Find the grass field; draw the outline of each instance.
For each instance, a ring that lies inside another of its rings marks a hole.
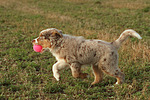
[[[0,100],[47,100],[118,100],[150,100],[150,0],[81,0],[0,0],[0,69]],[[69,68],[65,70],[61,71],[61,81],[57,82],[53,77],[52,72],[52,66],[56,61],[50,52],[46,52],[42,55],[33,51],[31,41],[38,36],[40,31],[47,28],[51,28],[52,27],[58,28],[63,31],[65,34],[69,34],[79,36],[81,35],[88,39],[99,39],[107,41],[112,41],[118,38],[122,31],[129,28],[136,30],[143,38],[141,41],[135,38],[129,38],[122,46],[119,50],[119,67],[126,75],[125,79],[125,83],[121,85],[114,85],[116,79],[112,77],[105,75],[103,81],[91,88],[89,88],[90,84],[93,82],[94,78],[90,67],[84,67],[82,70],[90,75],[90,77],[84,80],[80,79],[76,79],[72,77],[71,72]]]

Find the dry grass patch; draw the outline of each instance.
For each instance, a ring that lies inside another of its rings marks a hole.
[[[0,5],[6,7],[4,8],[9,8],[14,10],[26,13],[33,14],[41,15],[48,19],[53,19],[57,21],[63,22],[67,21],[71,21],[76,20],[72,18],[72,17],[64,15],[58,14],[60,13],[50,11],[46,12],[41,9],[35,5],[30,4],[29,2],[25,0],[26,1],[14,0],[9,1],[11,0],[0,0],[1,4],[0,2]]]
[[[141,9],[145,7],[149,6],[149,2],[150,4],[149,0],[143,0],[145,1],[141,0],[131,0],[133,1],[129,0],[109,0],[105,1],[101,4],[105,6],[110,6],[116,8],[121,8],[134,9]]]
[[[66,0],[64,1],[75,3],[84,3],[92,1],[90,0]]]

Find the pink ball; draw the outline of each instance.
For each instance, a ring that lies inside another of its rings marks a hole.
[[[41,52],[42,50],[42,46],[40,45],[34,45],[33,48],[35,52]]]

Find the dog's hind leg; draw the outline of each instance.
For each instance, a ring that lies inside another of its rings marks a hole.
[[[94,74],[95,77],[94,82],[93,81],[91,85],[93,85],[100,82],[101,80],[102,82],[103,77],[103,73],[101,69],[102,68],[100,68],[96,65],[92,65],[92,67]]]
[[[124,73],[120,71],[120,70],[117,66],[113,66],[103,65],[101,67],[102,71],[111,76],[116,78],[117,80],[116,84],[122,84],[124,82],[125,78],[125,77]]]
[[[72,75],[73,77],[78,78],[83,78],[81,79],[87,78],[88,73],[87,75],[87,73],[82,73],[81,70],[81,64],[77,63],[72,63],[70,67],[71,67]]]
[[[103,58],[101,60],[99,64],[99,66],[102,70],[102,71],[111,76],[116,78],[117,80],[116,84],[122,84],[124,82],[125,78],[125,76],[123,72],[121,72],[120,68],[118,66],[118,58],[117,54],[112,55],[114,56],[106,56]]]
[[[116,68],[118,69],[113,69],[113,71],[108,71],[107,69],[103,69],[106,67],[102,66],[102,71],[111,76],[116,78],[117,80],[116,84],[122,84],[124,82],[125,78],[124,72],[123,74],[120,70],[121,69]]]

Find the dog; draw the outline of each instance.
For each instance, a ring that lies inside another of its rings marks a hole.
[[[48,49],[56,59],[58,61],[52,66],[53,75],[58,82],[60,80],[60,76],[59,71],[69,66],[70,66],[72,74],[73,77],[77,78],[81,78],[83,79],[87,77],[89,75],[86,73],[82,73],[81,70],[81,66],[84,65],[91,65],[92,67],[95,78],[93,82],[90,84],[92,85],[96,84],[102,81],[103,77],[103,72],[111,76],[116,78],[117,80],[116,84],[121,84],[125,81],[125,76],[123,72],[119,69],[118,64],[118,54],[117,52],[122,43],[130,36],[137,37],[135,38],[142,39],[142,37],[135,31],[131,29],[128,29],[122,32],[122,33],[118,39],[112,42],[108,42],[100,40],[92,39],[85,39],[84,37],[80,36],[73,36],[65,34],[62,33],[62,31],[55,28],[51,28],[41,31],[39,37],[33,40],[32,43],[34,45],[41,45],[42,49],[41,53]]]

